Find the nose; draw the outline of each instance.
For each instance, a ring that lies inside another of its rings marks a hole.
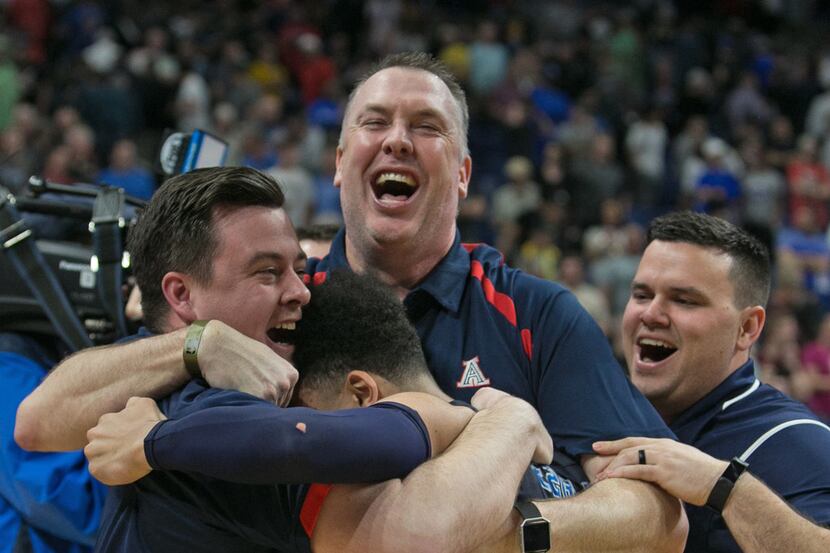
[[[669,326],[670,320],[664,308],[662,301],[657,298],[653,298],[643,309],[640,314],[640,319],[645,326],[650,328],[661,327],[665,327]]]
[[[282,298],[283,303],[289,305],[294,304],[298,307],[306,305],[310,300],[310,292],[308,288],[297,273],[291,271]]]
[[[383,150],[385,154],[400,157],[410,155],[413,151],[413,146],[409,132],[408,126],[403,122],[396,122],[390,126],[387,134],[384,139],[383,146]]]

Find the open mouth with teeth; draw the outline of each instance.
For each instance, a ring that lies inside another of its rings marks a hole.
[[[412,176],[400,173],[392,172],[385,172],[380,174],[374,182],[372,188],[375,196],[378,200],[387,201],[403,202],[407,200],[414,194],[417,189],[417,184],[415,180]]]
[[[267,331],[267,335],[270,340],[276,343],[289,344],[295,344],[295,339],[296,323],[291,322],[289,323],[283,323],[271,328]]]
[[[651,339],[642,339],[638,341],[640,359],[645,362],[659,362],[665,360],[677,351],[677,348],[663,341]]]

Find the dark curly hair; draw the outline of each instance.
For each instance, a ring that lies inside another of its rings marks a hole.
[[[418,335],[408,320],[402,304],[388,287],[373,277],[342,270],[332,272],[325,282],[312,288],[311,302],[303,309],[303,316],[297,327],[293,361],[300,375],[299,386],[314,389],[330,389],[341,384],[351,370],[363,370],[378,375],[398,386],[405,387],[429,373]]]

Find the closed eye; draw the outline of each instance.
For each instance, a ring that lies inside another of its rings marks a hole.
[[[387,124],[384,120],[376,119],[371,119],[363,122],[362,124],[364,127],[373,128],[379,128],[383,127]]]

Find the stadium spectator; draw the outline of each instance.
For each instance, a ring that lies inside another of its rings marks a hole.
[[[789,200],[788,211],[788,217],[791,224],[795,224],[798,217],[797,213],[805,209],[809,210],[818,231],[822,232],[827,229],[829,219],[827,203],[830,198],[830,173],[827,168],[821,164],[817,158],[818,152],[817,140],[809,135],[801,135],[798,140],[798,148],[794,157],[787,167],[786,174]]]
[[[126,194],[145,200],[149,200],[155,189],[155,180],[151,172],[141,164],[138,158],[136,145],[132,140],[122,139],[115,144],[111,153],[109,166],[98,173],[97,182],[123,188]]]
[[[809,407],[826,422],[830,422],[830,315],[825,314],[815,340],[806,344],[801,354],[801,362],[803,369],[809,376],[810,389],[805,400]]]

